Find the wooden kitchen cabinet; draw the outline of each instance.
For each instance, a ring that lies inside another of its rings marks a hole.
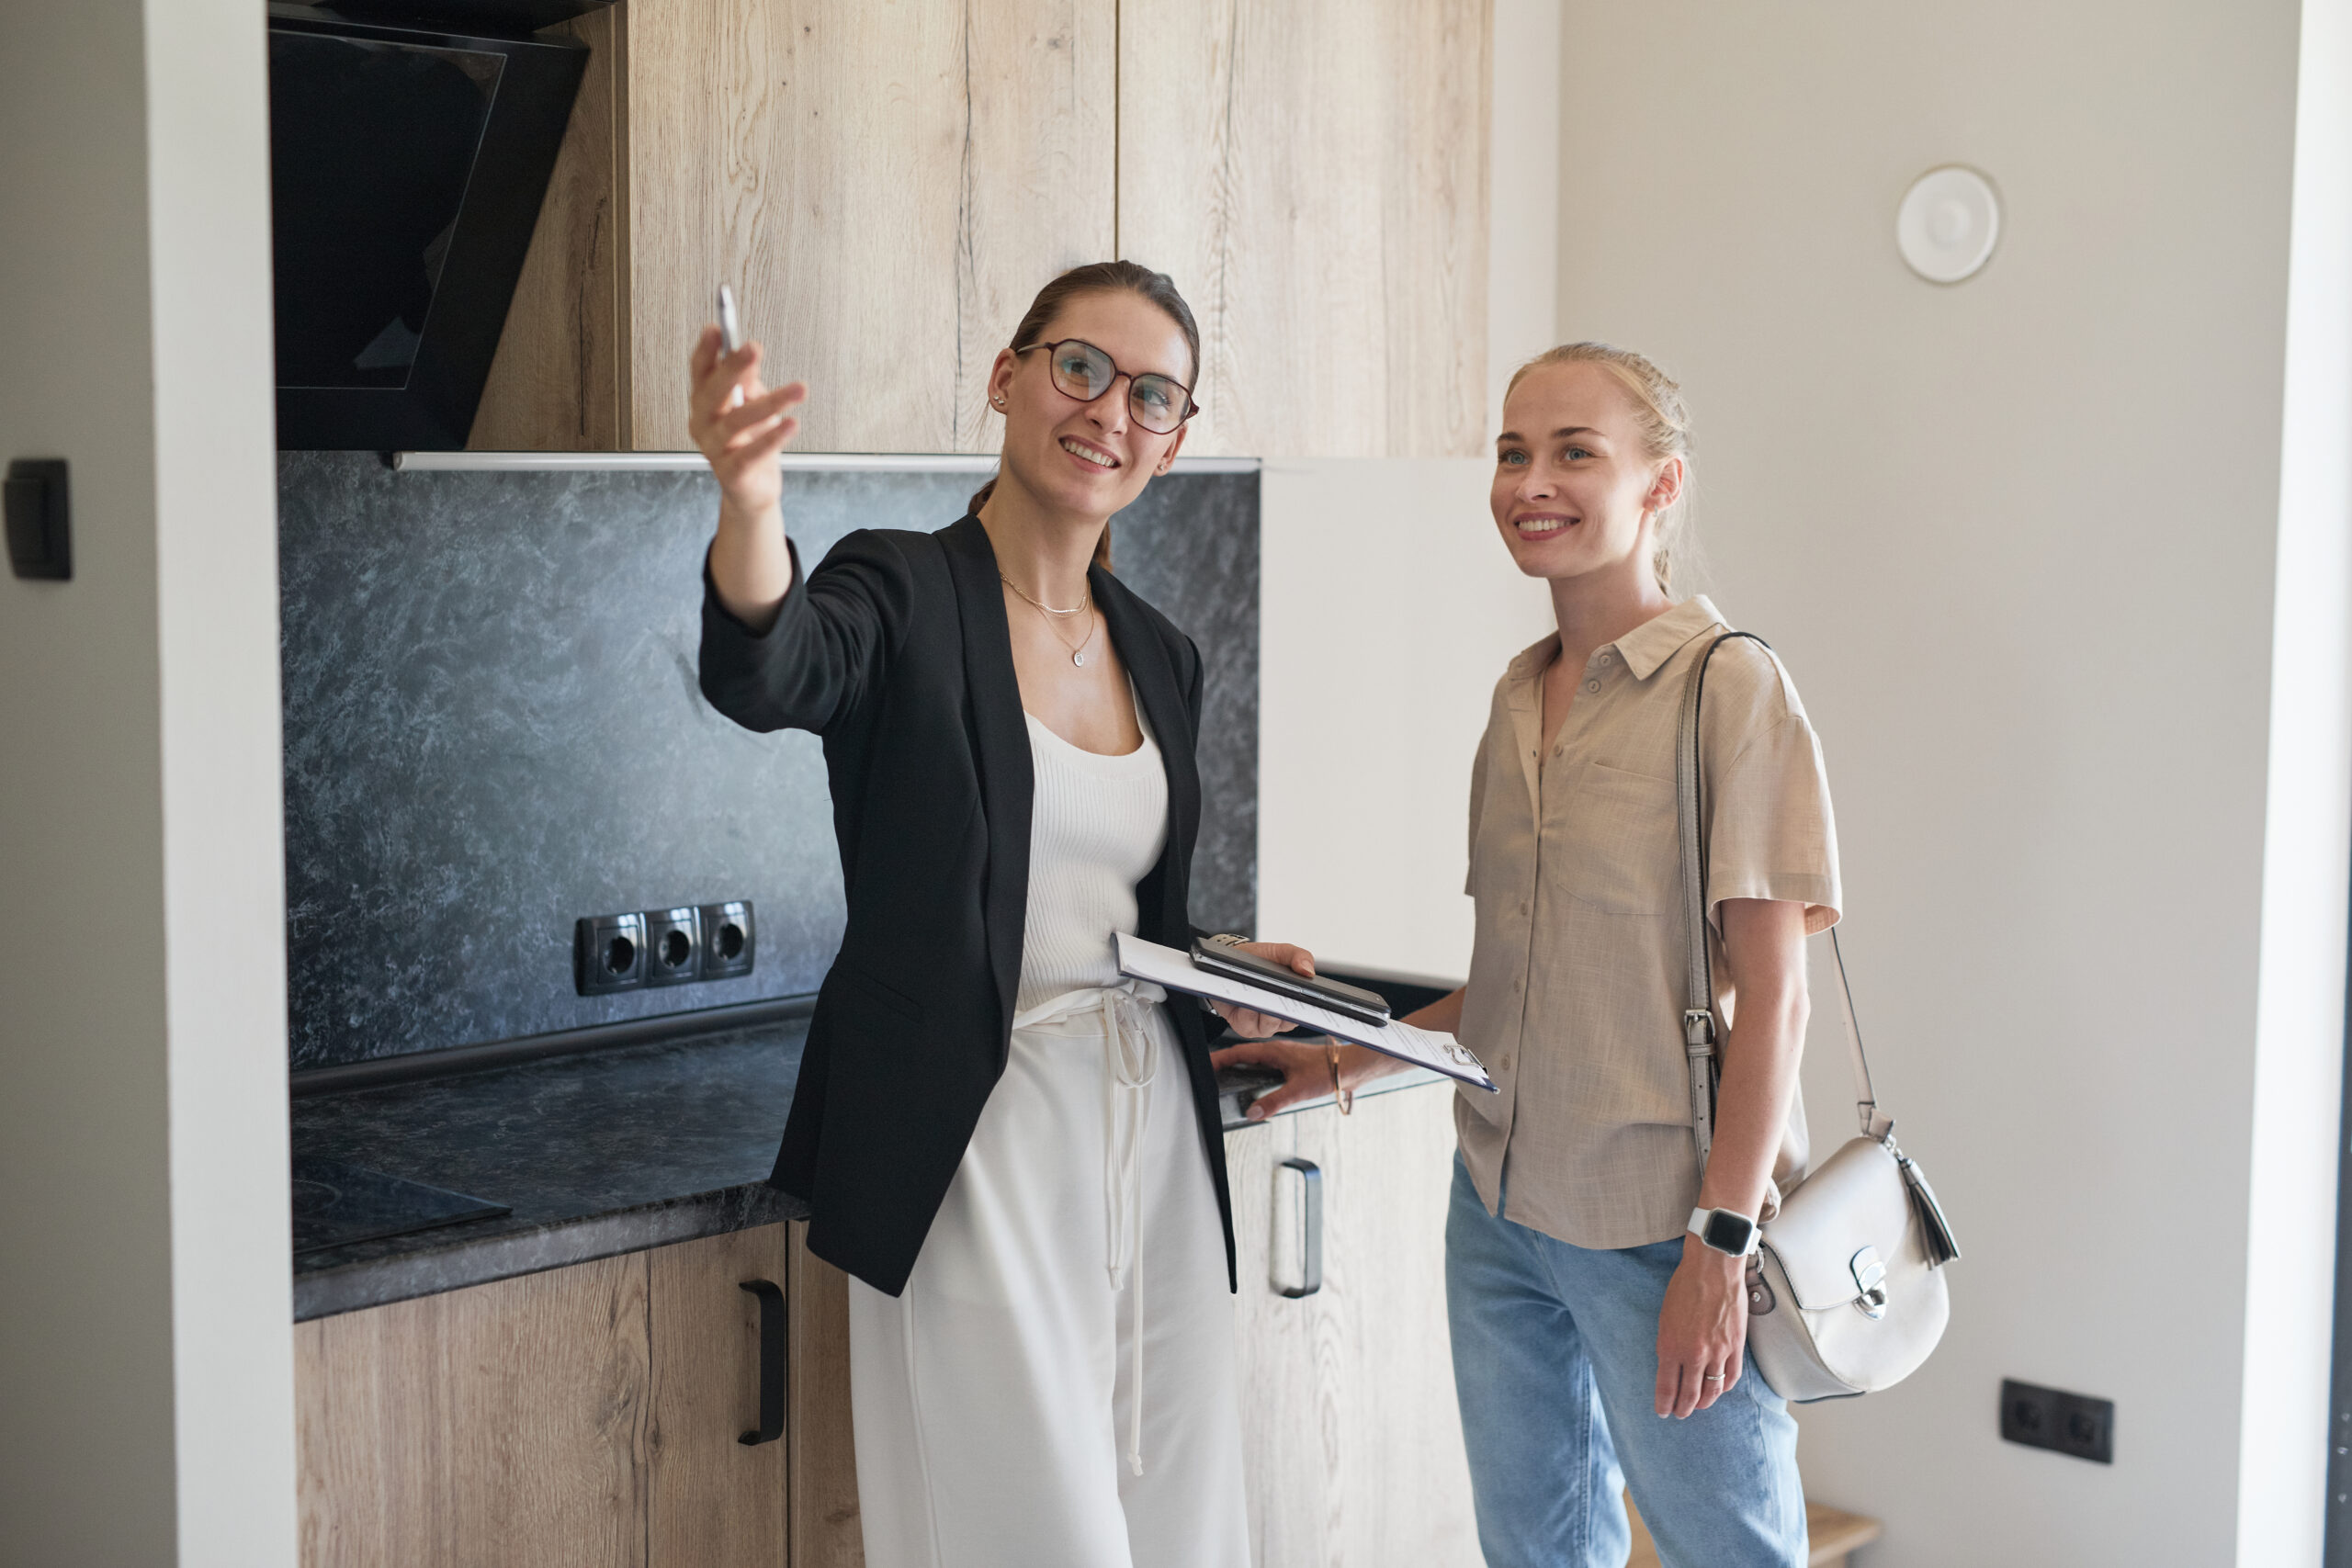
[[[805,1224],[794,1224],[790,1286],[793,1334],[790,1439],[792,1443],[790,1511],[793,1568],[863,1568],[864,1555],[853,1438],[849,1371],[847,1275],[807,1252]]]
[[[476,450],[616,450],[628,446],[626,237],[627,192],[619,163],[624,130],[624,7],[597,8],[548,31],[587,44],[590,57],[467,445]]]
[[[803,1224],[761,1227],[306,1322],[296,1326],[300,1530],[305,1568],[863,1568],[850,1399],[846,1278],[807,1253]],[[1474,1568],[1478,1563],[1445,1335],[1442,1240],[1452,1156],[1451,1090],[1430,1085],[1360,1100],[1352,1117],[1314,1109],[1227,1135],[1241,1270],[1237,1313],[1250,1528],[1256,1562]],[[1276,1294],[1269,1273],[1294,1215],[1278,1210],[1275,1167],[1295,1155],[1320,1168],[1325,1203],[1321,1291],[1300,1300]],[[772,1444],[737,1441],[758,1419],[760,1316],[746,1279],[782,1286],[791,1324],[786,1433]]]
[[[978,451],[996,446],[983,389],[989,367],[1038,285],[1055,273],[1113,250],[1115,0],[998,0],[985,6],[945,7],[918,0],[845,6],[817,0],[628,0],[626,178],[630,194],[628,372],[632,445],[642,449],[685,447],[686,353],[722,279],[736,288],[747,332],[769,344],[777,369],[812,386],[798,447],[820,451]]]
[[[645,1499],[641,1442],[649,1380],[644,1259],[613,1258],[300,1324],[296,1328],[300,1529],[305,1568],[390,1568],[425,1563],[534,1568],[596,1568],[641,1563]]]
[[[1261,1568],[1313,1562],[1358,1568],[1479,1568],[1478,1552],[1447,1337],[1443,1286],[1443,1233],[1454,1144],[1450,1088],[1432,1084],[1359,1100],[1347,1118],[1329,1106],[1299,1112],[1226,1136],[1240,1267],[1238,1325],[1252,1556]],[[1296,1224],[1294,1176],[1276,1186],[1280,1162],[1294,1156],[1312,1161],[1322,1172],[1324,1249],[1320,1292],[1296,1300],[1279,1295],[1269,1277],[1277,1250],[1284,1258],[1284,1283],[1296,1283],[1295,1238],[1275,1233]]]
[[[649,1416],[645,1428],[648,1484],[647,1559],[650,1568],[695,1568],[756,1564],[785,1568],[789,1559],[787,1516],[790,1422],[778,1440],[746,1445],[739,1438],[760,1425],[761,1303],[741,1282],[763,1280],[788,1292],[792,1257],[787,1226],[773,1225],[653,1249],[642,1255],[648,1269]]]
[[[747,1446],[737,1436],[758,1424],[758,1303],[739,1285],[751,1278],[788,1284],[793,1255],[788,1227],[775,1224],[314,1320],[296,1325],[300,1525],[305,1568],[783,1568],[790,1561],[787,1508],[790,1438]]]
[[[1262,1568],[1311,1562],[1369,1568],[1479,1568],[1447,1342],[1443,1296],[1443,1231],[1453,1146],[1451,1089],[1434,1084],[1363,1099],[1347,1119],[1329,1107],[1298,1112],[1226,1135],[1238,1252],[1238,1328],[1252,1559]],[[842,1303],[796,1313],[794,1427],[825,1461],[794,1466],[795,1568],[854,1568],[864,1562],[855,1529],[855,1483],[848,1400],[848,1343],[842,1276],[805,1255],[796,1257],[795,1300]],[[1323,1170],[1325,1235],[1322,1290],[1302,1300],[1281,1297],[1269,1280],[1278,1222],[1274,1168],[1293,1155],[1311,1159]]]
[[[1281,457],[1434,457],[1478,455],[1485,442],[1491,0],[1121,0],[1120,12],[1118,239],[1122,254],[1174,275],[1201,320],[1206,361],[1188,453]]]
[[[800,451],[878,453],[993,451],[1001,435],[984,402],[987,370],[1039,285],[1067,266],[1122,254],[1170,273],[1193,307],[1205,340],[1192,455],[1421,457],[1476,454],[1484,441],[1490,0],[1022,0],[947,8],[918,0],[628,0],[567,25],[595,50],[470,439],[477,449],[685,449],[686,354],[722,280],[736,287],[747,331],[769,345],[775,371],[810,382]]]

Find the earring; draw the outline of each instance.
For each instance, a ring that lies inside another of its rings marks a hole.
[[[1005,400],[1001,394],[991,399],[993,406],[1001,411],[1005,406]]]

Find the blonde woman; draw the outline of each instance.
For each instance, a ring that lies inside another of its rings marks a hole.
[[[1620,1485],[1629,1487],[1667,1562],[1689,1568],[1797,1568],[1808,1555],[1792,1419],[1744,1357],[1751,1236],[1805,1164],[1806,1131],[1794,1090],[1808,1006],[1803,942],[1837,920],[1840,897],[1831,808],[1819,747],[1787,671],[1754,640],[1725,642],[1708,665],[1703,712],[1702,830],[1719,1017],[1726,1019],[1712,1155],[1701,1181],[1690,1116],[1682,1024],[1684,957],[1673,761],[1684,676],[1728,626],[1704,596],[1676,600],[1669,567],[1690,470],[1687,412],[1678,386],[1641,355],[1578,343],[1539,355],[1510,382],[1489,502],[1515,566],[1549,584],[1558,630],[1514,660],[1498,685],[1472,781],[1469,887],[1477,909],[1470,981],[1412,1021],[1457,1032],[1491,1069],[1501,1092],[1457,1097],[1458,1153],[1447,1236],[1450,1331],[1481,1540],[1488,1568],[1622,1564],[1631,1539]],[[1264,1114],[1330,1087],[1321,1051],[1269,1042],[1232,1048],[1218,1059],[1282,1065],[1288,1079],[1251,1111]],[[1396,1065],[1343,1046],[1338,1071],[1350,1088]]]

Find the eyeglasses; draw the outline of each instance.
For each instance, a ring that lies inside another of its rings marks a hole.
[[[1048,352],[1049,377],[1057,390],[1081,403],[1091,403],[1108,392],[1123,374],[1129,379],[1128,404],[1132,416],[1142,428],[1155,434],[1172,434],[1199,409],[1187,387],[1158,373],[1132,374],[1121,371],[1108,354],[1083,340],[1071,339],[1051,344],[1037,344],[1014,351],[1021,355],[1041,347]]]

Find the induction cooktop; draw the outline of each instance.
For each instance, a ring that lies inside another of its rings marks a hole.
[[[379,1239],[511,1213],[509,1207],[424,1183],[329,1159],[299,1156],[292,1161],[293,1250],[298,1255],[361,1241]]]

